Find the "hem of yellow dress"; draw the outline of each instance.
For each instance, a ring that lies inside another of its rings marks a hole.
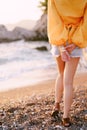
[[[85,45],[85,42],[84,44],[81,42],[79,42],[72,40],[73,43],[80,48],[86,48],[87,46],[87,41]]]
[[[66,44],[67,40],[62,39],[57,41],[55,40],[49,40],[49,42],[50,44],[59,46],[64,45]]]
[[[71,39],[65,40],[66,39],[62,39],[60,40],[56,41],[58,40],[49,40],[49,43],[53,45],[61,46],[62,45],[66,45],[67,40],[69,44],[73,43],[74,44],[80,48],[86,48],[87,46],[87,42],[84,42],[84,44],[81,42],[75,41]]]

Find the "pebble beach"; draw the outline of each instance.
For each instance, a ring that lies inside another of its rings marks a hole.
[[[51,113],[53,108],[54,100],[54,86],[55,80],[49,80],[45,82],[37,83],[39,84],[29,86],[25,86],[21,88],[16,88],[16,89],[3,92],[0,93],[0,130],[87,130],[87,73],[79,73],[81,74],[76,74],[74,81],[74,90],[73,103],[70,111],[70,115],[72,123],[72,125],[68,128],[63,127],[61,121],[63,113],[63,99],[62,99],[60,104],[61,106],[60,119],[54,119],[51,117]]]

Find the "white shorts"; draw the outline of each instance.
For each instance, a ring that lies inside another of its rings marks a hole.
[[[70,56],[73,57],[81,57],[82,55],[82,49],[78,47],[77,47],[71,52]],[[55,45],[51,45],[51,51],[49,52],[51,52],[53,56],[57,57],[61,56],[60,55],[59,47]]]

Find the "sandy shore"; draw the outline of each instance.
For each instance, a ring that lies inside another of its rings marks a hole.
[[[52,118],[51,113],[53,108],[54,102],[54,88],[55,80],[50,80],[48,81],[42,82],[32,86],[25,86],[21,88],[16,89],[5,92],[1,92],[0,95],[0,129],[9,130],[66,130],[66,128],[62,125],[62,121],[61,121],[63,114],[63,100],[61,101],[60,106],[60,115],[58,118],[54,119]],[[87,130],[87,73],[79,73],[81,74],[76,74],[74,81],[74,92],[73,103],[70,111],[70,115],[72,124],[67,130]]]
[[[27,97],[31,97],[35,95],[39,95],[48,94],[52,92],[54,92],[54,88],[55,80],[46,80],[48,81],[44,81],[35,85],[27,86],[21,87],[23,88],[18,88],[11,90],[3,92],[0,92],[0,103],[3,104],[10,101],[11,99],[11,101],[13,100],[15,101],[26,98]],[[87,87],[87,73],[76,73],[74,80],[74,86],[75,90],[80,89],[85,89],[83,88]]]

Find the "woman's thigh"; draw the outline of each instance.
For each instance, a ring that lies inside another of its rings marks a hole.
[[[56,56],[56,60],[58,69],[59,74],[63,74],[64,73],[65,63],[65,62],[61,60],[61,56],[57,57]]]
[[[73,79],[77,68],[78,64],[80,58],[78,57],[76,58],[71,58],[70,61],[69,61],[65,63],[64,76],[64,84],[69,85],[67,84],[72,84],[73,83]]]

